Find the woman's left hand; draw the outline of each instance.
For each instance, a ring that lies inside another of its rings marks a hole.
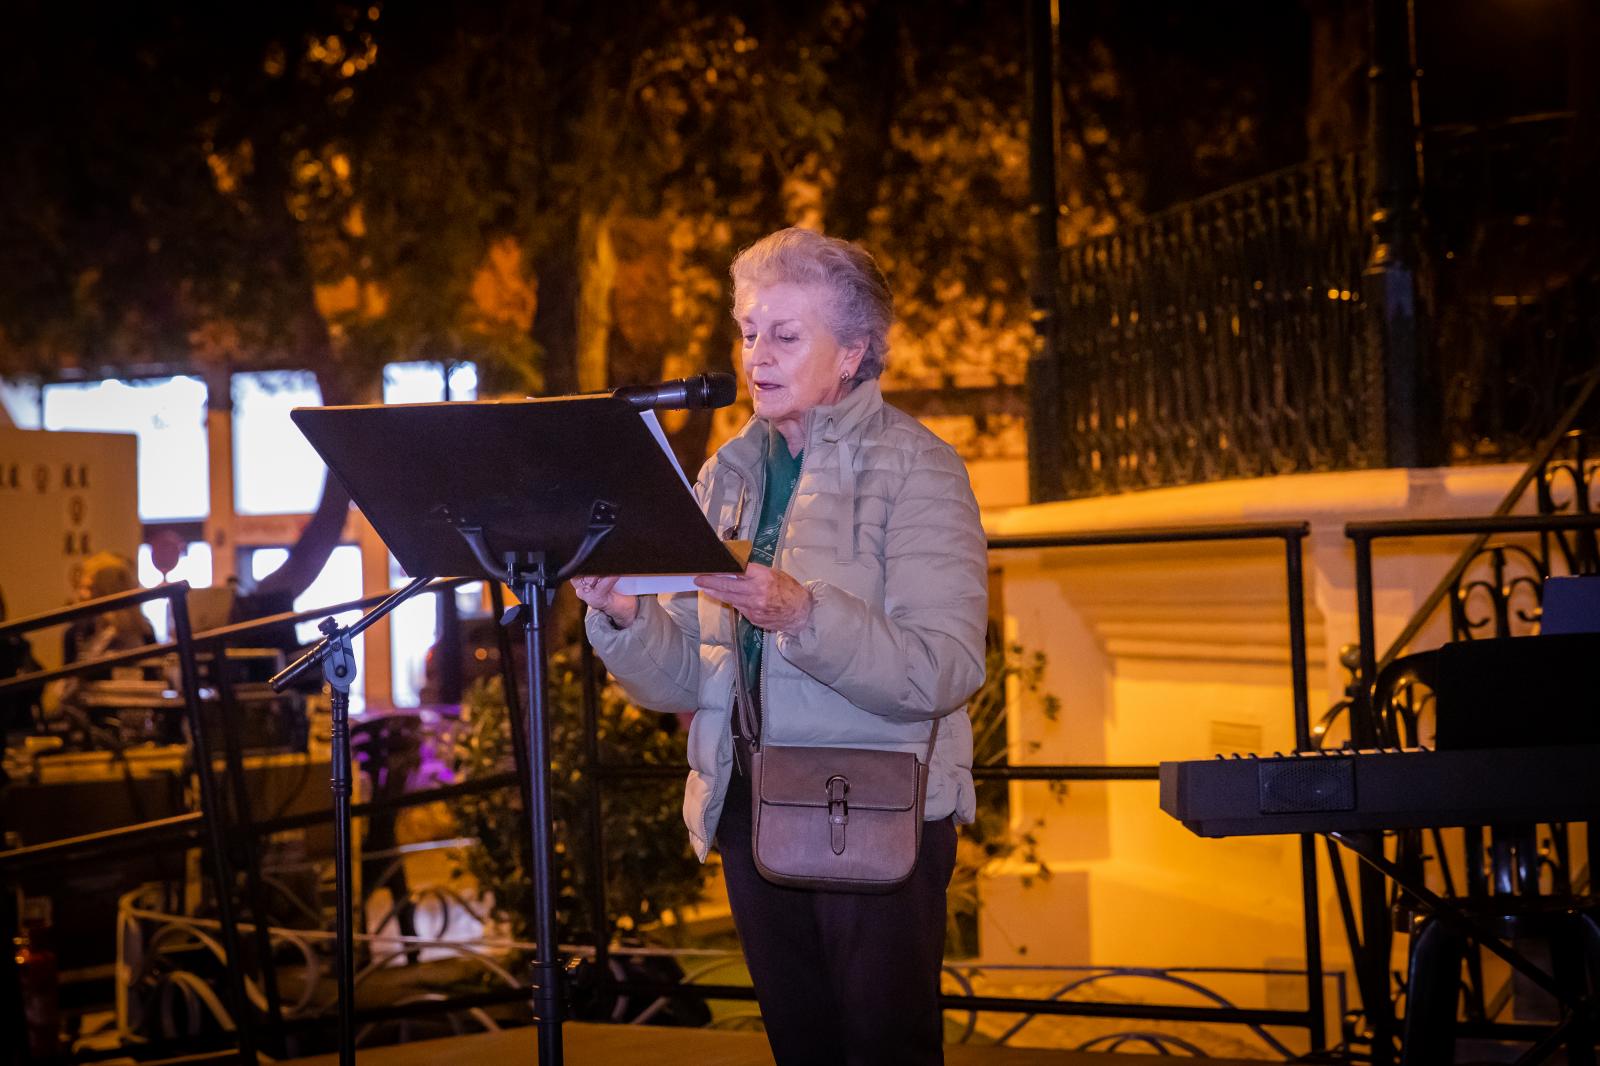
[[[809,590],[785,572],[756,563],[750,563],[743,574],[716,574],[704,575],[696,579],[696,585],[715,598],[732,606],[753,625],[763,630],[784,632],[793,635],[799,633],[810,620],[813,604]]]

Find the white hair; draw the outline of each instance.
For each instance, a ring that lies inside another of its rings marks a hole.
[[[802,228],[792,227],[771,233],[738,253],[730,268],[736,306],[749,286],[789,283],[820,287],[829,293],[824,314],[836,340],[846,348],[864,342],[864,354],[853,377],[852,385],[878,377],[883,371],[888,353],[888,331],[894,317],[893,298],[886,280],[874,257],[859,245]]]

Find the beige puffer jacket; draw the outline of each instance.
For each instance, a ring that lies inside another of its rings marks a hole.
[[[808,627],[797,636],[772,635],[762,662],[763,740],[780,745],[875,747],[923,754],[932,720],[940,720],[930,775],[925,817],[972,821],[975,803],[971,774],[972,729],[963,705],[983,681],[987,588],[987,544],[966,470],[955,451],[911,417],[884,404],[877,382],[865,382],[836,405],[809,412],[802,470],[776,552],[774,565],[807,585],[816,604]],[[661,711],[694,712],[688,746],[690,767],[683,812],[697,853],[703,861],[714,837],[733,762],[730,724],[735,676],[732,611],[706,596],[691,593],[640,599],[639,615],[628,629],[616,630],[601,612],[588,613],[588,637],[613,675],[636,704]],[[694,492],[715,528],[727,537],[750,538],[761,508],[767,425],[754,419],[703,466]]]

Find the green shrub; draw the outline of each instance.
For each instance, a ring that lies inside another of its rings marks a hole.
[[[946,956],[953,958],[972,957],[978,953],[979,874],[988,864],[1018,855],[1034,869],[1026,880],[1050,878],[1050,870],[1038,854],[1035,832],[1043,819],[1020,829],[1010,827],[1009,784],[1003,781],[976,782],[977,809],[975,822],[962,828],[958,840],[956,865],[947,894]],[[1002,766],[1008,762],[1007,695],[1010,681],[1015,680],[1023,694],[1038,697],[1042,713],[1053,722],[1059,714],[1058,698],[1041,692],[1046,659],[1041,652],[1028,653],[1020,644],[1007,645],[991,630],[986,648],[986,676],[983,684],[968,704],[973,730],[973,766]],[[1066,782],[1051,782],[1051,790],[1059,799],[1066,794]]]
[[[706,878],[705,868],[693,855],[681,817],[681,780],[608,781],[601,795],[606,864],[607,936],[629,934],[658,923],[664,911],[698,901]],[[592,943],[594,936],[588,902],[590,871],[581,682],[576,648],[551,656],[549,714],[558,934],[564,942]],[[492,899],[493,911],[519,940],[532,940],[533,884],[523,866],[525,825],[518,791],[513,787],[487,794],[461,797],[452,804],[460,832],[481,842],[461,853],[461,867]],[[613,684],[600,687],[599,742],[602,762],[609,764],[683,764],[684,739],[674,720],[631,706]],[[497,677],[475,683],[463,700],[464,729],[454,748],[457,767],[467,780],[513,770],[513,748],[503,689]]]

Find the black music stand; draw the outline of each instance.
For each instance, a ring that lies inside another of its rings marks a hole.
[[[354,1062],[349,815],[348,686],[354,672],[349,640],[435,576],[479,574],[510,586],[520,602],[501,622],[525,626],[528,763],[524,768],[532,840],[536,940],[532,996],[541,1065],[562,1063],[560,978],[553,892],[547,709],[547,639],[545,613],[559,584],[577,574],[738,572],[742,566],[721,542],[634,407],[608,395],[541,400],[295,409],[291,416],[413,580],[349,628],[324,621],[325,639],[281,675],[276,685],[320,662],[334,692],[334,768],[341,1064]]]

